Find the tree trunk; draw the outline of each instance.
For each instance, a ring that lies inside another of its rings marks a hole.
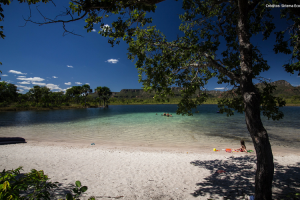
[[[274,169],[273,156],[272,151],[267,132],[263,126],[260,116],[260,98],[258,93],[255,89],[252,83],[244,86],[243,89],[245,117],[248,130],[250,134],[256,151],[257,161],[257,167],[255,181],[255,200],[272,200],[272,184]]]
[[[238,24],[237,29],[237,33],[239,41],[240,59],[241,57],[240,64],[241,68],[240,85],[241,91],[243,96],[244,104],[245,117],[248,130],[250,134],[256,151],[257,159],[257,168],[255,180],[255,200],[272,200],[272,184],[274,169],[273,156],[272,151],[267,132],[263,126],[260,116],[260,95],[259,93],[253,84],[252,80],[253,76],[252,67],[252,46],[250,42],[249,28],[249,24],[247,23],[248,15],[248,1],[244,0],[238,0],[239,14]]]

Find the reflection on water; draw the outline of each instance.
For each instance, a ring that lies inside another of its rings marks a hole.
[[[151,146],[159,145],[162,146],[180,146],[197,147],[214,143],[223,144],[237,144],[240,139],[252,141],[247,130],[243,114],[235,114],[234,116],[228,117],[224,114],[215,113],[219,110],[216,105],[202,105],[197,109],[201,112],[189,117],[187,116],[176,115],[177,105],[129,105],[127,106],[111,106],[107,109],[94,108],[88,109],[41,111],[5,112],[0,113],[0,136],[16,136],[23,137],[28,140],[67,142],[112,142],[122,144],[141,144]],[[272,146],[279,146],[281,145],[293,147],[299,146],[300,143],[299,136],[300,131],[299,118],[300,107],[285,107],[281,109],[285,115],[284,119],[278,121],[268,120],[262,116],[264,125],[269,134]],[[172,113],[174,117],[169,117],[161,116],[163,112]]]

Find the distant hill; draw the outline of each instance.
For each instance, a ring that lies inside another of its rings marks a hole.
[[[274,91],[274,95],[277,96],[287,97],[296,96],[300,95],[300,87],[298,86],[295,87],[293,86],[288,82],[284,80],[279,80],[277,81],[271,82],[271,86],[272,85],[278,86],[276,87],[276,91]],[[262,89],[264,87],[262,83],[259,83],[255,85],[260,89]]]
[[[274,93],[275,96],[292,97],[290,96],[300,95],[300,86],[295,87],[293,86],[288,82],[284,80],[277,80],[279,81],[272,82],[271,85],[276,85],[277,87],[275,92]],[[123,89],[119,92],[112,92],[112,97],[119,98],[153,98],[154,96],[154,92],[148,93],[150,92],[146,92],[142,89]],[[209,97],[221,97],[224,92],[225,91],[213,90],[207,90],[209,91],[205,91],[208,93]],[[184,89],[185,88],[179,87],[172,87],[171,89],[174,93],[176,98],[181,96],[180,91]],[[265,86],[261,83],[259,83],[255,85],[260,89],[261,89]],[[94,94],[89,94],[93,97],[97,97],[97,93],[92,93]],[[194,98],[196,95],[195,93]]]

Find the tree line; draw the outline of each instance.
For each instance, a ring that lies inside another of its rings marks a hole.
[[[109,99],[112,94],[111,90],[105,86],[101,87],[101,85],[94,90],[97,94],[97,99],[88,95],[93,92],[89,85],[86,84],[81,86],[72,86],[71,88],[67,89],[65,93],[63,91],[57,92],[52,92],[51,89],[45,86],[33,86],[26,94],[19,93],[16,85],[4,81],[0,83],[0,107],[6,107],[12,104],[16,104],[17,107],[53,107],[68,106],[72,103],[81,105],[86,107],[92,104],[105,107],[107,104]]]

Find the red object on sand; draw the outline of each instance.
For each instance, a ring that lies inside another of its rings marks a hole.
[[[232,151],[231,149],[226,149],[225,151],[229,153],[233,152]]]
[[[225,171],[223,170],[218,170],[217,173],[225,173]]]

